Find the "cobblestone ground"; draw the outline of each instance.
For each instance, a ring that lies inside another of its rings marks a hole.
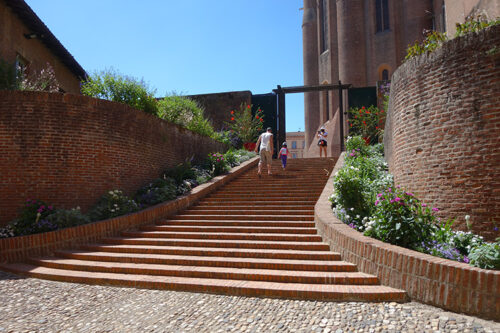
[[[404,304],[390,303],[358,303],[352,302],[338,303],[237,297],[181,292],[97,286],[55,282],[29,278],[23,278],[0,272],[0,332],[277,332],[500,332],[500,324],[454,313],[446,312],[441,309],[413,302]]]

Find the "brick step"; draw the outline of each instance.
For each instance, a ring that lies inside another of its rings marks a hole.
[[[255,200],[246,200],[248,199],[238,200],[223,199],[211,200],[206,198],[199,201],[196,205],[203,206],[207,205],[212,206],[240,206],[244,205],[248,207],[253,207],[274,206],[278,205],[280,207],[288,209],[291,206],[304,206],[315,207],[316,202],[315,198],[311,198],[306,201],[300,201],[292,199],[288,200],[275,200],[273,197],[273,200],[263,201],[259,198]],[[221,201],[226,201],[222,203]]]
[[[218,210],[212,209],[205,210],[197,209],[191,209],[185,210],[180,213],[183,215],[243,215],[247,215],[251,216],[256,215],[268,215],[266,216],[275,215],[314,215],[314,210],[310,209],[304,210],[289,210],[285,208],[284,209],[266,210],[254,210],[253,208],[239,209],[233,209],[229,210],[220,208]]]
[[[186,239],[228,240],[240,240],[259,241],[302,242],[321,242],[322,240],[321,236],[317,235],[299,234],[282,234],[268,233],[270,234],[258,233],[253,234],[247,233],[231,233],[215,232],[211,233],[209,232],[205,233],[201,232],[176,232],[154,231],[127,231],[120,234],[125,237],[138,238],[163,238]]]
[[[239,196],[241,195],[246,196],[264,196],[268,194],[281,194],[285,191],[287,195],[285,196],[299,196],[314,195],[318,196],[322,191],[322,189],[315,190],[293,189],[282,190],[270,189],[240,190],[239,191],[226,189],[227,190],[215,192],[215,194],[221,194]]]
[[[220,257],[185,256],[173,255],[131,253],[126,253],[74,251],[56,251],[55,255],[61,258],[94,261],[145,264],[176,265],[185,266],[224,267],[236,268],[259,269],[286,270],[307,271],[313,272],[317,271],[330,272],[353,272],[357,271],[356,265],[343,261],[323,261],[284,259],[252,258]]]
[[[344,301],[403,302],[407,300],[407,296],[404,291],[378,285],[341,285],[333,284],[327,285],[252,281],[174,277],[130,274],[87,272],[54,269],[45,267],[38,267],[27,264],[4,264],[1,268],[16,274],[58,281],[93,284],[114,285],[128,287],[155,289],[163,289],[194,292],[216,293],[243,296],[256,296],[331,301]]]
[[[254,189],[258,190],[263,189],[272,189],[287,190],[291,188],[296,189],[304,189],[303,185],[299,184],[294,184],[294,182],[290,181],[286,184],[270,182],[263,184],[256,185],[250,182],[243,184],[239,184],[238,182],[234,181],[222,187],[220,190],[225,190],[234,189],[241,190]],[[308,184],[308,188],[316,190],[320,190],[324,188],[325,182],[326,181],[322,181],[315,184]]]
[[[137,238],[109,237],[102,239],[102,242],[108,244],[137,245],[175,246],[200,247],[236,248],[257,249],[285,249],[289,250],[322,251],[330,251],[328,244],[316,242],[293,242],[265,241],[229,240],[208,240],[186,239],[169,239]]]
[[[309,221],[251,221],[229,220],[208,220],[204,221],[194,220],[161,220],[163,221],[158,221],[154,224],[161,226],[163,225],[174,226],[231,226],[252,227],[282,227],[305,228],[314,228],[316,223]]]
[[[170,218],[177,220],[185,220],[183,219],[192,220],[198,220],[202,221],[207,220],[244,220],[267,221],[314,221],[314,215],[269,215],[265,216],[259,215],[238,215],[234,214],[230,215],[229,214],[223,215],[213,215],[203,214],[205,215],[185,214],[187,215],[181,214],[183,215],[175,215]]]
[[[114,262],[88,261],[84,260],[66,259],[44,257],[46,258],[29,259],[29,263],[34,265],[58,269],[94,272],[170,276],[213,279],[246,280],[292,283],[331,284],[349,284],[370,285],[379,284],[378,277],[360,272],[329,272],[317,271],[313,272],[309,271],[261,269],[222,267],[191,266],[156,264],[145,264]]]
[[[325,184],[328,178],[326,177],[320,179],[316,178],[305,178],[297,176],[297,178],[293,177],[273,178],[273,176],[261,176],[263,177],[247,178],[239,178],[230,184],[240,186],[251,185],[255,186],[259,185],[268,186],[282,186],[286,185],[299,186],[307,186],[311,185],[315,186],[320,186]]]
[[[268,249],[242,249],[220,248],[198,247],[153,246],[135,245],[117,245],[95,244],[83,245],[80,248],[87,251],[98,252],[135,253],[161,254],[170,255],[203,256],[256,258],[283,259],[310,260],[314,260],[318,261],[325,260],[341,260],[340,254],[335,252],[327,251],[306,251],[290,250]]]
[[[254,226],[250,227],[232,226],[179,226],[165,225],[161,226],[155,225],[141,226],[138,230],[145,231],[158,231],[181,232],[217,233],[260,233],[269,234],[273,233],[282,234],[311,234],[316,235],[317,231],[314,227],[304,228],[296,227],[292,228],[278,227],[258,227]]]
[[[241,194],[237,195],[227,194],[224,192],[217,192],[206,197],[211,200],[220,199],[236,201],[249,201],[253,200],[266,201],[270,201],[274,200],[285,201],[291,200],[298,201],[316,201],[318,198],[320,193],[311,193],[307,195],[302,194],[300,195],[296,195],[292,193],[283,193],[275,192],[255,194]]]
[[[251,208],[254,212],[265,211],[274,211],[278,210],[295,211],[310,211],[314,209],[314,204],[296,206],[294,205],[288,205],[284,206],[277,203],[273,205],[260,206],[260,205],[224,205],[207,205],[201,203],[188,209],[191,211],[219,210],[236,211],[243,210]]]

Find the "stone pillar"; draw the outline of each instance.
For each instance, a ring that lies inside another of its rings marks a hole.
[[[318,46],[317,7],[316,0],[304,0],[304,9],[302,29],[303,35],[303,57],[304,79],[304,85],[315,85],[319,84],[318,55]],[[316,130],[319,125],[319,94],[315,92],[304,93],[304,111],[306,148],[310,146],[315,137]]]
[[[363,87],[367,85],[366,62],[365,24],[364,9],[364,0],[337,0],[337,20],[338,42],[339,78],[344,84],[352,84],[357,87]]]

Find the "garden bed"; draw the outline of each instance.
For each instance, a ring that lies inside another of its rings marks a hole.
[[[315,207],[315,223],[324,241],[328,243],[334,251],[339,252],[344,260],[357,264],[360,271],[378,276],[383,285],[406,290],[408,294],[413,300],[436,306],[456,312],[460,312],[488,319],[500,319],[500,271],[482,269],[455,261],[444,259],[393,245],[365,236],[340,220],[333,215],[329,198],[334,189],[333,182],[336,172],[340,170],[344,163],[345,152],[338,160],[337,164]]]
[[[209,181],[194,188],[188,194],[171,201],[165,202],[137,212],[93,223],[38,234],[0,239],[0,262],[18,262],[32,256],[39,256],[48,255],[56,250],[76,247],[81,244],[97,241],[102,238],[117,235],[122,231],[132,229],[142,225],[148,224],[165,217],[176,214],[227,183],[254,166],[258,163],[259,158],[255,157],[230,170],[227,174],[215,177]]]

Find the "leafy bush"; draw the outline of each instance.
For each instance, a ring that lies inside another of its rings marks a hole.
[[[385,117],[384,110],[380,110],[376,107],[372,105],[367,108],[363,107],[359,109],[357,108],[350,108],[348,111],[349,117],[348,121],[349,125],[349,133],[353,135],[358,135],[362,136],[364,140],[368,143],[376,143],[378,139]]]
[[[0,58],[0,90],[15,90],[19,89],[21,79],[15,66],[15,64],[6,61]]]
[[[500,242],[496,241],[498,242],[492,243],[485,243],[473,248],[469,254],[470,264],[474,266],[486,269],[491,269],[500,270]]]
[[[260,108],[256,111],[255,116],[252,112],[252,105],[245,105],[243,102],[238,110],[231,110],[230,113],[231,116],[230,121],[226,123],[231,132],[233,133],[241,139],[243,143],[255,142],[263,129],[263,112]]]
[[[351,136],[347,138],[346,145],[346,152],[348,152],[346,155],[346,160],[350,157],[363,156],[367,156],[369,155],[371,151],[369,146],[361,136]],[[356,156],[350,156],[350,153],[355,153]]]
[[[433,238],[432,236],[436,229],[435,225],[436,219],[433,213],[436,209],[429,209],[426,205],[421,203],[412,193],[403,191],[399,188],[389,188],[378,194],[375,203],[376,208],[374,213],[367,225],[365,234],[389,243],[412,249],[416,249]]]
[[[28,199],[25,203],[24,207],[20,210],[19,218],[14,221],[11,225],[15,236],[30,234],[53,230],[57,228],[55,225],[53,225],[47,221],[47,217],[54,212],[54,207],[43,202],[43,201],[32,199]]]
[[[149,184],[143,187],[137,191],[136,195],[136,199],[140,206],[141,207],[145,207],[154,205],[163,202],[175,199],[176,195],[176,183],[174,179],[166,177],[168,178],[159,178],[154,180]]]
[[[212,177],[210,171],[200,166],[193,166],[193,170],[195,175],[195,178],[194,178],[198,184],[202,184],[208,182]]]
[[[223,154],[217,153],[212,153],[208,155],[208,159],[207,160],[209,169],[213,175],[213,176],[217,176],[225,173],[229,171],[230,167],[228,163],[224,157]]]
[[[477,32],[491,26],[500,24],[500,18],[495,19],[497,20],[487,21],[486,17],[480,16],[471,16],[463,23],[456,23],[456,32],[455,37],[459,37],[472,32]]]
[[[118,190],[113,190],[115,191],[110,191],[102,196],[98,201],[96,205],[90,210],[88,214],[91,220],[94,221],[102,220],[123,215],[137,211],[139,208],[138,204],[135,201],[124,195],[122,191]]]
[[[234,150],[228,150],[227,152],[223,154],[223,156],[228,164],[232,167],[234,167],[240,165],[239,159],[238,156]]]
[[[435,31],[427,30],[423,32],[425,33],[425,39],[421,42],[417,42],[413,45],[409,45],[407,49],[407,54],[404,60],[405,61],[414,57],[428,52],[432,52],[439,47],[446,41],[448,40],[446,33],[442,33]]]
[[[79,207],[67,210],[65,209],[58,209],[52,214],[48,215],[47,219],[51,224],[56,226],[58,230],[59,229],[81,225],[86,224],[90,222],[90,218],[82,213]]]
[[[181,126],[199,134],[207,136],[219,141],[223,140],[222,136],[215,131],[209,120],[205,118],[204,111],[202,107],[195,101],[183,96],[174,95],[172,96],[168,96],[158,102],[158,116],[163,119]]]
[[[123,103],[150,114],[157,114],[158,110],[157,100],[154,97],[154,91],[149,89],[148,85],[142,80],[127,76],[121,74],[112,69],[108,69],[100,72],[96,72],[92,75],[88,77],[86,81],[82,82],[81,89],[82,94],[93,97]]]
[[[174,182],[178,185],[182,184],[183,181],[187,179],[195,179],[196,177],[195,171],[192,167],[190,162],[186,162],[180,164],[175,167],[171,168],[167,170],[163,173],[163,178],[171,178],[176,181]]]

